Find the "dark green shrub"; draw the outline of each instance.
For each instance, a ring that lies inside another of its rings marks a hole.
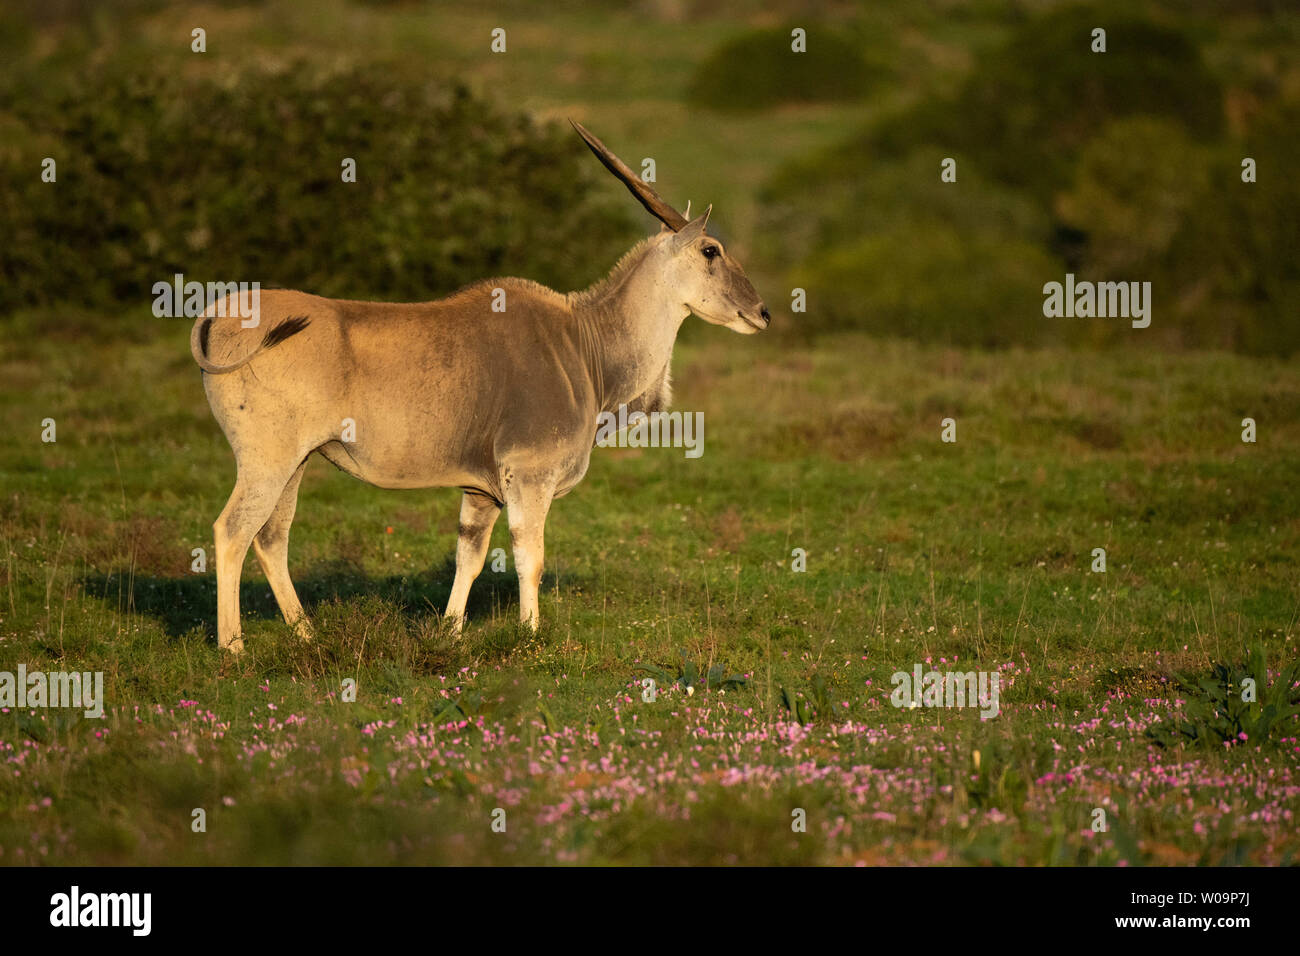
[[[567,127],[537,125],[523,115],[505,113],[462,89],[406,84],[378,65],[330,76],[299,67],[275,74],[245,74],[228,83],[110,70],[85,73],[41,99],[26,99],[16,109],[29,131],[0,156],[0,173],[10,184],[0,197],[0,218],[9,225],[0,256],[0,309],[62,301],[92,304],[151,300],[150,286],[179,272],[199,281],[260,281],[264,287],[294,287],[328,296],[424,299],[491,275],[515,274],[569,289],[601,275],[635,237],[626,200]],[[39,181],[43,156],[58,160],[58,183]],[[357,183],[342,182],[340,165],[346,156],[356,160]]]
[[[712,689],[729,690],[742,688],[749,679],[739,674],[728,674],[726,666],[716,662],[703,671],[694,661],[687,657],[686,649],[679,649],[680,662],[674,674],[654,665],[644,664],[638,665],[636,669],[644,672],[656,680],[660,686],[666,688],[677,682],[684,688],[701,687],[706,691]]]
[[[1020,26],[1005,47],[981,58],[954,101],[929,100],[873,129],[866,138],[875,152],[902,153],[924,143],[969,153],[988,172],[1007,183],[1026,188],[1043,200],[1068,185],[1083,145],[1116,118],[1138,115],[1165,117],[1183,124],[1194,137],[1215,137],[1223,129],[1223,98],[1220,84],[1208,70],[1195,44],[1178,29],[1115,7],[1070,6],[1033,19]],[[1091,31],[1099,26],[1107,31],[1107,53],[1091,53]]]
[[[754,239],[759,256],[772,261],[800,261],[813,265],[824,253],[873,235],[912,233],[909,245],[925,245],[928,223],[939,222],[966,235],[1046,243],[1051,234],[1049,215],[1041,206],[1024,195],[981,176],[978,167],[957,155],[959,175],[955,185],[939,181],[941,153],[922,151],[882,165],[867,155],[845,164],[834,154],[822,154],[794,163],[782,170],[761,194],[761,226]]]
[[[1192,207],[1208,201],[1209,153],[1192,142],[1180,124],[1141,115],[1113,122],[1082,148],[1073,184],[1059,192],[1053,207],[1060,221],[1087,237],[1080,267],[1093,279],[1133,279],[1166,252]]]
[[[917,221],[905,227],[883,231],[816,254],[791,273],[790,285],[808,290],[808,312],[793,318],[807,333],[861,328],[883,336],[897,336],[957,345],[1002,346],[1050,341],[1061,334],[1059,324],[1049,327],[1041,312],[1043,277],[1059,276],[1063,268],[1038,246],[1019,240],[1003,240],[983,234],[963,234],[939,221]]]
[[[809,287],[810,313],[796,317],[805,329],[860,328],[946,342],[1111,345],[1136,341],[1129,325],[1111,320],[1057,322],[1041,317],[1042,286],[1069,271],[1091,281],[1151,281],[1155,305],[1152,327],[1140,334],[1143,345],[1224,348],[1260,354],[1288,354],[1300,348],[1300,256],[1300,181],[1290,175],[1300,104],[1274,103],[1256,117],[1242,144],[1224,139],[1223,96],[1190,39],[1162,22],[1114,9],[1069,7],[1026,22],[999,53],[982,57],[958,94],[924,100],[820,153],[799,158],[777,172],[764,189],[756,249],[760,265],[785,268],[792,285]],[[941,184],[938,165],[945,156],[957,160],[957,183]],[[1248,155],[1258,162],[1258,183],[1242,183],[1240,161]],[[1090,52],[1091,29],[1105,27],[1109,52]]]
[[[884,72],[868,64],[854,42],[829,28],[805,25],[807,52],[792,51],[792,26],[757,30],[740,35],[719,47],[698,68],[687,87],[687,100],[696,107],[726,112],[759,110],[790,102],[828,102],[859,99],[868,93]]]
[[[819,719],[833,718],[833,707],[825,678],[820,674],[813,674],[809,693],[793,692],[784,686],[780,688],[782,706],[794,720],[803,725],[814,723]]]
[[[1259,116],[1243,142],[1222,145],[1217,152],[1203,200],[1194,205],[1171,242],[1163,263],[1163,281],[1183,291],[1178,297],[1176,318],[1188,341],[1257,354],[1290,354],[1300,348],[1300,213],[1300,179],[1295,176],[1297,130],[1300,126],[1300,103],[1277,104]],[[1246,156],[1256,160],[1257,182],[1243,183],[1241,162]]]
[[[1263,646],[1255,645],[1244,662],[1215,664],[1208,676],[1198,678],[1180,674],[1175,676],[1174,684],[1186,698],[1181,717],[1154,725],[1145,732],[1157,744],[1168,747],[1181,743],[1206,745],[1217,748],[1242,744],[1255,747],[1279,738],[1295,736],[1300,715],[1300,660],[1286,663],[1270,684]],[[1255,682],[1256,701],[1243,701],[1243,682],[1248,678]]]

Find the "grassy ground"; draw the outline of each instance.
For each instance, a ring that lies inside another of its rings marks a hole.
[[[1199,672],[1259,639],[1273,664],[1296,657],[1300,376],[1287,364],[1212,355],[977,354],[851,337],[809,350],[712,331],[678,354],[678,408],[705,412],[705,455],[690,461],[678,450],[597,450],[588,480],[551,512],[541,634],[517,633],[514,575],[486,572],[475,587],[465,639],[454,642],[436,616],[451,587],[455,492],[382,492],[317,463],[304,483],[290,562],[320,637],[303,646],[285,629],[251,556],[244,585],[248,655],[233,663],[213,645],[214,579],[188,570],[233,482],[232,458],[208,412],[180,325],[150,342],[145,317],[102,318],[92,337],[81,317],[40,314],[13,319],[2,364],[3,477],[0,654],[6,668],[104,670],[108,713],[99,722],[58,710],[0,713],[0,858],[5,862],[1068,862],[1289,862],[1300,847],[1292,815],[1300,802],[1295,729],[1223,749],[1159,750],[1143,732],[1181,707],[1170,673]],[[889,705],[890,675],[920,662],[1002,673],[1001,716],[983,722],[970,710],[906,710]],[[744,685],[686,692],[684,663],[746,676]],[[643,665],[670,677],[653,704],[642,701]],[[821,711],[803,726],[783,706],[783,691]],[[1240,441],[1241,418],[1258,419],[1259,443]],[[57,419],[57,444],[38,440],[42,418]],[[1091,573],[1092,548],[1107,548],[1108,572]],[[957,443],[939,441],[943,417],[957,420]],[[791,549],[807,549],[807,573],[791,571]],[[1107,810],[1109,831],[1091,832],[1093,809]],[[206,809],[207,833],[191,832],[193,809]],[[340,701],[344,678],[357,680],[357,702]],[[794,809],[807,811],[807,833],[791,832]],[[493,809],[506,810],[506,833],[491,830]],[[503,522],[492,545],[509,549]]]

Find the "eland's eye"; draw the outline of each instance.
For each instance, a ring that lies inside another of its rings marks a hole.
[[[701,250],[706,259],[712,260],[720,254],[720,251],[718,247],[714,245],[707,245]]]

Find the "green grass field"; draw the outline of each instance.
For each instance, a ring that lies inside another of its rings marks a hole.
[[[1199,673],[1261,641],[1273,667],[1296,656],[1300,377],[1295,364],[1228,357],[959,352],[850,337],[810,350],[710,330],[679,352],[677,408],[705,412],[705,455],[692,461],[675,449],[597,449],[587,481],[551,511],[541,633],[518,632],[514,574],[485,571],[471,598],[471,623],[458,643],[438,621],[451,583],[457,492],[380,492],[319,463],[308,469],[290,561],[319,638],[304,646],[285,628],[251,555],[243,585],[248,653],[236,662],[216,651],[214,578],[188,570],[233,482],[233,463],[187,355],[185,322],[153,341],[139,341],[143,317],[107,322],[93,335],[59,335],[59,316],[39,315],[11,339],[4,358],[3,657],[8,667],[105,672],[106,719],[39,710],[0,715],[6,772],[0,779],[0,847],[5,863],[618,862],[1289,863],[1299,848],[1293,816],[1300,799],[1295,728],[1225,748],[1156,748],[1143,732],[1181,707],[1174,672]],[[922,663],[1002,673],[1001,715],[891,707],[890,674]],[[745,683],[706,688],[702,677],[717,666]],[[640,681],[654,673],[664,683],[654,703],[643,702]],[[1241,418],[1259,422],[1259,442],[1241,442]],[[57,443],[40,442],[42,418],[57,420]],[[940,442],[942,418],[957,420],[957,442]],[[1106,548],[1107,573],[1091,572],[1093,547]],[[807,550],[807,572],[792,572],[792,549]],[[1108,832],[1091,831],[1094,808],[1108,813]],[[794,809],[807,811],[807,833],[791,831]],[[207,832],[191,831],[193,809],[206,810]],[[356,702],[340,701],[345,678],[357,681]],[[807,701],[801,725],[782,700]],[[506,833],[492,831],[494,809],[506,811]],[[509,552],[504,522],[492,541]]]
[[[550,510],[540,633],[521,632],[506,522],[493,535],[508,564],[476,582],[460,640],[439,620],[453,577],[459,492],[381,492],[313,460],[302,487],[289,564],[317,634],[305,645],[286,626],[251,554],[241,590],[247,652],[237,660],[216,650],[215,574],[190,569],[234,483],[234,458],[210,414],[188,346],[189,321],[154,319],[146,298],[121,310],[40,309],[0,317],[0,669],[103,671],[106,716],[90,720],[74,709],[0,708],[0,864],[1292,864],[1300,853],[1300,718],[1263,716],[1295,693],[1281,669],[1300,658],[1300,360],[1151,350],[1140,334],[1112,351],[954,349],[848,333],[801,339],[778,258],[752,261],[760,188],[781,164],[832,145],[867,119],[957,84],[977,54],[1006,37],[997,4],[870,4],[852,19],[900,81],[872,101],[703,116],[682,104],[690,67],[743,28],[782,22],[759,8],[687,21],[564,3],[540,18],[525,4],[504,7],[511,54],[492,59],[478,4],[285,3],[166,5],[124,25],[93,16],[81,31],[54,23],[35,35],[31,82],[103,54],[222,76],[267,63],[385,61],[408,76],[456,77],[513,109],[585,122],[628,160],[653,153],[667,200],[704,206],[777,315],[771,334],[744,338],[688,320],[674,362],[675,409],[704,412],[704,456],[688,460],[680,449],[596,449],[586,481]],[[999,673],[1000,713],[892,706],[891,674],[916,667]],[[1211,62],[1285,86],[1300,74],[1281,60],[1233,61],[1253,25],[1233,20],[1207,41]],[[1268,661],[1231,674],[1256,679],[1260,702],[1207,714],[1215,663],[1239,663],[1258,645]],[[187,52],[192,27],[209,30],[208,59]],[[1163,731],[1186,723],[1211,740],[1171,742]],[[1258,441],[1242,442],[1243,418],[1257,422]],[[58,441],[42,442],[43,420],[54,419]],[[1252,732],[1215,737],[1237,719]]]

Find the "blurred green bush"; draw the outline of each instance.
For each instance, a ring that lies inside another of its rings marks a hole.
[[[1241,142],[1228,142],[1216,147],[1203,200],[1192,204],[1160,262],[1160,281],[1167,286],[1187,344],[1209,345],[1258,354],[1290,354],[1300,349],[1300,180],[1295,175],[1297,132],[1300,128],[1300,104],[1280,102],[1260,113]],[[1258,170],[1255,184],[1242,183],[1242,159],[1254,158]]]
[[[1027,21],[1015,31],[1006,45],[979,58],[967,81],[953,99],[934,98],[883,122],[869,132],[865,146],[875,153],[898,155],[927,144],[945,147],[947,156],[962,152],[994,177],[1045,200],[1070,178],[1084,145],[1115,119],[1137,115],[1165,117],[1184,126],[1195,137],[1212,138],[1223,130],[1223,96],[1220,84],[1206,66],[1196,45],[1180,29],[1116,7],[1067,6]],[[1092,29],[1106,28],[1107,52],[1091,53]]]
[[[847,327],[957,344],[1109,344],[1135,341],[1127,323],[1110,319],[1049,319],[1042,317],[1042,286],[1070,272],[1091,281],[1151,281],[1153,297],[1152,327],[1141,332],[1143,344],[1289,354],[1300,347],[1300,181],[1291,176],[1300,106],[1279,101],[1253,117],[1243,143],[1227,135],[1223,92],[1192,41],[1174,28],[1136,14],[1070,6],[1027,20],[1003,48],[980,57],[966,81],[953,95],[932,95],[847,137],[828,151],[798,159],[777,172],[765,186],[756,246],[761,265],[784,263],[790,287],[806,287],[810,311],[795,323],[810,332]],[[1241,160],[1250,155],[1259,165],[1258,183],[1242,183]],[[1090,53],[1091,29],[1106,27],[1108,53]],[[940,182],[940,163],[946,156],[956,159],[957,182]]]
[[[94,305],[152,299],[150,286],[179,272],[199,281],[253,281],[330,296],[425,300],[480,278],[511,273],[563,288],[576,288],[603,274],[638,234],[623,196],[566,125],[539,126],[458,88],[409,84],[375,64],[329,75],[300,65],[274,73],[246,73],[224,82],[190,79],[134,69],[94,68],[15,103],[10,123],[24,124],[0,151],[0,220],[7,225],[0,251],[0,310],[58,302]],[[57,185],[40,181],[41,160],[57,159]],[[356,160],[357,182],[342,182],[343,159]]]
[[[799,23],[806,32],[807,52],[792,51],[792,31],[796,25],[755,30],[740,35],[716,49],[697,69],[687,86],[686,99],[693,106],[714,111],[743,112],[765,109],[785,103],[853,100],[863,97],[881,80],[885,71],[868,63],[852,39],[828,27]]]
[[[1030,341],[1049,342],[1053,335],[1041,313],[1043,276],[1059,275],[1059,266],[1039,247],[1027,242],[963,233],[940,221],[919,221],[904,227],[891,227],[812,258],[791,280],[810,292],[809,313],[796,317],[797,324],[809,319],[808,331],[819,332],[859,327],[880,335],[923,339],[959,346],[1006,346]]]
[[[1139,116],[1115,120],[1082,147],[1073,181],[1055,196],[1054,211],[1059,222],[1087,236],[1087,243],[1080,253],[1079,267],[1091,274],[1109,276],[1146,269],[1165,252],[1191,209],[1198,203],[1214,200],[1208,194],[1211,151],[1196,144],[1181,125],[1162,118]]]

